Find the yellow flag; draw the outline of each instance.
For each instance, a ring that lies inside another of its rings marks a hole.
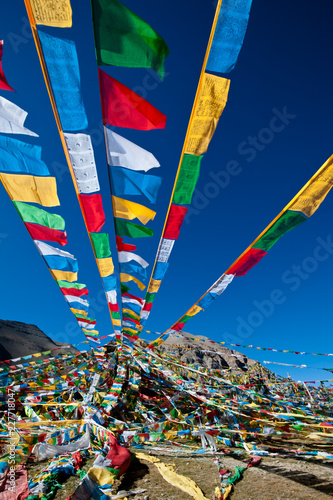
[[[199,95],[195,107],[194,115],[190,127],[188,139],[186,144],[185,153],[199,156],[203,154],[207,151],[208,146],[217,126],[219,119],[225,107],[227,100],[230,83],[230,80],[218,76],[205,73]]]
[[[82,331],[89,334],[99,334],[99,331],[95,330],[89,330],[82,328]]]
[[[148,221],[153,220],[156,214],[154,211],[144,206],[137,203],[126,200],[113,196],[112,197],[113,203],[114,217],[119,217],[128,220],[132,220],[138,218],[142,224],[146,225]]]
[[[123,313],[128,313],[132,315],[135,319],[140,320],[140,315],[136,314],[134,311],[124,308],[122,309]]]
[[[204,309],[196,305],[194,305],[186,314],[189,316],[194,316],[199,313],[199,312],[203,310]]]
[[[70,0],[30,0],[30,4],[34,15],[35,23],[48,26],[59,27],[63,28],[72,26],[72,11],[71,7]]]
[[[112,322],[114,326],[121,326],[121,321],[120,319],[116,319],[112,318]]]
[[[64,271],[52,269],[50,269],[50,271],[54,279],[58,281],[58,280],[62,280],[66,281],[73,282],[77,281],[77,272]]]
[[[57,194],[56,179],[53,177],[36,177],[32,175],[18,175],[1,173],[0,177],[8,193],[12,200],[25,202],[36,203],[48,207],[59,206],[60,204]]]
[[[129,327],[125,326],[127,327],[124,327],[126,330],[130,332],[136,334],[134,333],[138,333],[138,331]]]
[[[125,282],[134,281],[138,286],[141,290],[143,290],[145,289],[145,285],[140,281],[134,277],[126,273],[120,273],[120,280],[121,282]]]
[[[97,259],[96,258],[101,277],[106,277],[114,273],[114,265],[111,257],[107,257],[109,258]]]
[[[83,310],[79,310],[74,308],[70,308],[73,313],[76,314],[80,314],[84,316],[87,316],[88,314],[89,313]]]
[[[150,293],[157,293],[158,290],[161,284],[161,281],[163,280],[159,280],[151,279],[151,281],[149,287],[147,291]]]
[[[318,209],[333,185],[333,154],[323,166],[323,170],[321,172],[297,198],[295,202],[288,208],[294,211],[299,211],[309,217]]]

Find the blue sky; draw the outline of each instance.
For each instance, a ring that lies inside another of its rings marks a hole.
[[[331,28],[333,5],[323,0],[316,3],[301,0],[272,2],[253,0],[248,30],[236,68],[226,76],[231,80],[228,102],[208,151],[204,157],[191,215],[183,226],[170,259],[170,265],[154,304],[147,326],[148,330],[163,332],[176,322],[246,248],[291,199],[332,153],[332,58],[333,36]],[[215,340],[250,345],[310,352],[333,352],[332,320],[333,238],[332,216],[333,198],[331,192],[318,211],[305,223],[283,237],[262,261],[245,276],[235,279],[226,292],[206,310],[187,324],[186,330],[195,335],[206,335]],[[147,70],[108,67],[105,71],[142,95],[168,117],[166,129],[146,132],[119,128],[117,132],[153,153],[162,165],[156,173],[164,178],[156,206],[157,216],[151,225],[155,237],[137,241],[138,253],[153,265],[176,172],[214,14],[215,2],[196,1],[189,3],[169,0],[137,2],[126,0],[124,4],[149,23],[166,41],[170,49],[166,64],[166,79],[161,83]],[[105,335],[113,332],[97,269],[65,160],[28,23],[23,0],[13,0],[1,10],[0,39],[5,39],[3,67],[9,83],[16,89],[15,93],[1,91],[1,95],[29,111],[26,126],[39,134],[39,138],[17,137],[43,146],[42,157],[57,180],[61,207],[52,211],[65,217],[69,243],[65,249],[77,256],[79,263],[79,281],[87,284],[90,291],[91,315],[96,318],[99,331]],[[84,339],[73,316],[18,216],[4,189],[0,185],[0,209],[2,214],[0,228],[0,318],[36,324],[54,340],[74,343]],[[40,28],[49,34],[75,40],[79,57],[83,98],[89,121],[87,132],[92,135],[107,221],[103,231],[110,232],[113,257],[116,257],[110,196],[101,124],[101,111],[90,7],[89,1],[72,0],[73,29]],[[312,369],[289,369],[271,365],[279,374],[289,373],[298,380],[328,379],[330,374],[317,368],[333,366],[333,358],[264,352],[251,349],[239,349],[253,359],[312,366]],[[228,180],[226,173],[231,161],[237,167]],[[133,285],[132,293],[139,294],[137,288]]]

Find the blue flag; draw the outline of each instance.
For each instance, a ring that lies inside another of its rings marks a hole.
[[[51,175],[45,163],[41,159],[41,152],[42,150],[40,146],[27,143],[14,139],[3,136],[0,136],[0,172],[6,172],[28,174],[44,176]]]
[[[149,175],[145,173],[141,173],[125,168],[113,166],[109,166],[110,175],[112,187],[112,191],[115,196],[132,195],[144,195],[148,201],[152,203],[156,202],[157,195],[163,179],[161,177]]]
[[[119,266],[120,272],[123,273],[133,274],[134,273],[145,279],[147,278],[147,270],[140,265],[139,265],[132,263],[121,263],[120,261]]]
[[[75,259],[71,259],[67,257],[55,255],[45,255],[42,257],[46,260],[47,265],[50,269],[66,271],[75,272],[79,271],[78,270],[78,261]]]

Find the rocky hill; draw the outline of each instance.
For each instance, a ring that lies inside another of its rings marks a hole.
[[[168,338],[166,342],[158,348],[163,351],[174,355],[183,362],[188,364],[201,365],[210,368],[222,369],[233,368],[231,369],[246,371],[248,367],[254,365],[255,361],[236,351],[224,347],[219,344],[212,343],[208,337],[196,335],[194,340],[187,339],[184,337],[194,337],[193,335],[185,332],[180,332],[176,335]]]
[[[73,347],[67,348],[65,347],[71,345],[54,341],[39,329],[37,326],[20,322],[4,320],[0,320],[0,361],[26,356],[32,354],[60,348],[54,352],[54,355],[66,354],[80,352]]]

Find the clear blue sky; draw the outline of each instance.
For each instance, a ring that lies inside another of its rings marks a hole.
[[[147,326],[148,330],[165,331],[185,313],[280,211],[332,153],[332,60],[333,34],[331,28],[333,5],[323,0],[316,3],[302,0],[272,2],[253,0],[249,26],[236,69],[227,75],[231,80],[229,100],[208,151],[204,158],[190,222],[184,225],[170,259],[170,265],[154,304]],[[261,262],[244,277],[236,278],[225,293],[204,312],[188,323],[186,330],[218,340],[258,346],[314,352],[333,352],[332,309],[333,252],[320,260],[312,258],[317,247],[333,240],[333,196],[331,192],[318,211],[305,223],[281,239]],[[151,226],[156,232],[152,239],[137,240],[138,254],[153,264],[167,208],[214,14],[215,2],[144,1],[125,0],[124,4],[153,26],[166,41],[171,52],[166,61],[167,77],[160,84],[145,70],[108,67],[107,72],[140,94],[168,116],[166,130],[143,132],[119,128],[117,132],[152,152],[162,165],[155,173],[164,177],[156,207],[157,215]],[[90,291],[91,315],[95,317],[101,334],[113,333],[98,273],[65,160],[28,23],[23,0],[13,0],[3,7],[0,20],[0,38],[5,40],[3,63],[5,73],[16,94],[2,91],[2,95],[30,112],[25,126],[40,134],[39,138],[17,137],[43,146],[42,157],[57,180],[61,208],[52,211],[65,217],[69,243],[65,249],[74,254],[79,260],[79,281],[87,284]],[[2,214],[0,228],[0,318],[36,324],[54,340],[74,343],[84,339],[78,327],[73,331],[74,318],[17,214],[4,189],[0,185],[0,209]],[[110,232],[114,261],[116,256],[106,162],[102,135],[99,90],[89,1],[72,0],[73,29],[40,28],[52,35],[75,40],[79,57],[83,97],[89,120],[88,131],[93,137],[107,223],[102,230]],[[333,367],[333,358],[270,353],[240,348],[249,358],[313,366],[311,370],[289,369],[289,373],[298,380],[327,379],[330,374],[314,367]],[[224,179],[228,162],[234,160],[240,165],[225,187],[217,187],[213,180],[218,175]],[[271,119],[284,112],[284,126],[269,132],[278,122]],[[267,318],[257,310],[264,301]],[[279,303],[272,306],[272,294],[279,297]],[[286,374],[288,369],[276,367],[277,373]],[[139,294],[134,284],[131,292]]]

